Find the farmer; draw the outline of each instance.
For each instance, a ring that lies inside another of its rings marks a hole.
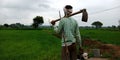
[[[72,13],[73,10],[71,9],[74,8],[70,5],[66,5],[63,10],[64,10],[64,13],[65,15],[63,19],[62,17],[59,23],[58,28],[56,27],[54,27],[54,31],[55,29],[56,33],[61,34],[62,38],[62,54],[61,52],[62,56],[61,54],[62,58],[61,56],[62,60],[76,60],[77,58],[77,48],[76,48],[78,44],[81,48],[81,39],[80,35],[79,28],[77,21],[71,17],[67,17]]]

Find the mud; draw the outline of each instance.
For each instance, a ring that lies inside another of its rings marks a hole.
[[[105,44],[100,42],[96,40],[86,39],[84,39],[83,42],[83,46],[86,46],[90,48],[86,50],[88,53],[92,50],[90,49],[98,48],[96,49],[100,49],[100,50],[101,58],[103,54],[107,54],[110,59],[110,60],[114,60],[118,58],[120,58],[120,46],[118,46],[111,44]]]

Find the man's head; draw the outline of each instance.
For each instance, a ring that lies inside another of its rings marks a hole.
[[[72,8],[74,8],[70,5],[66,5],[64,8],[64,11],[65,15],[70,15],[72,12]]]

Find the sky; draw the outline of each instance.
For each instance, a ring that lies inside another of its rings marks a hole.
[[[110,26],[114,25],[117,26],[119,25],[118,21],[120,20],[120,11],[119,13],[120,9],[120,0],[0,0],[0,25],[7,23],[8,24],[16,23],[20,23],[26,25],[31,25],[33,22],[33,18],[37,16],[43,16],[44,18],[44,24],[42,25],[50,25],[50,23],[49,22],[58,18],[59,18],[59,11],[61,12],[61,16],[64,16],[63,9],[64,6],[67,5],[72,5],[73,7],[73,12],[79,11],[79,10],[84,8],[87,9],[88,14],[89,18],[88,17],[88,22],[82,22],[81,20],[82,14],[78,14],[72,17],[75,19],[76,19],[80,27],[81,26],[91,26],[91,24],[95,21],[99,21],[103,23],[103,26]],[[57,24],[59,23],[58,21]]]

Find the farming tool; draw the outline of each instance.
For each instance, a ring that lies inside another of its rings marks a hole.
[[[83,22],[87,22],[88,20],[88,14],[86,10],[87,9],[82,9],[74,13],[73,13],[67,17],[70,17],[76,15],[80,13],[82,13],[82,20]],[[62,20],[61,19],[61,18],[65,18],[60,16],[60,18],[55,20],[52,20],[50,23],[53,25],[58,21]],[[59,15],[60,15],[60,14],[59,13]]]

